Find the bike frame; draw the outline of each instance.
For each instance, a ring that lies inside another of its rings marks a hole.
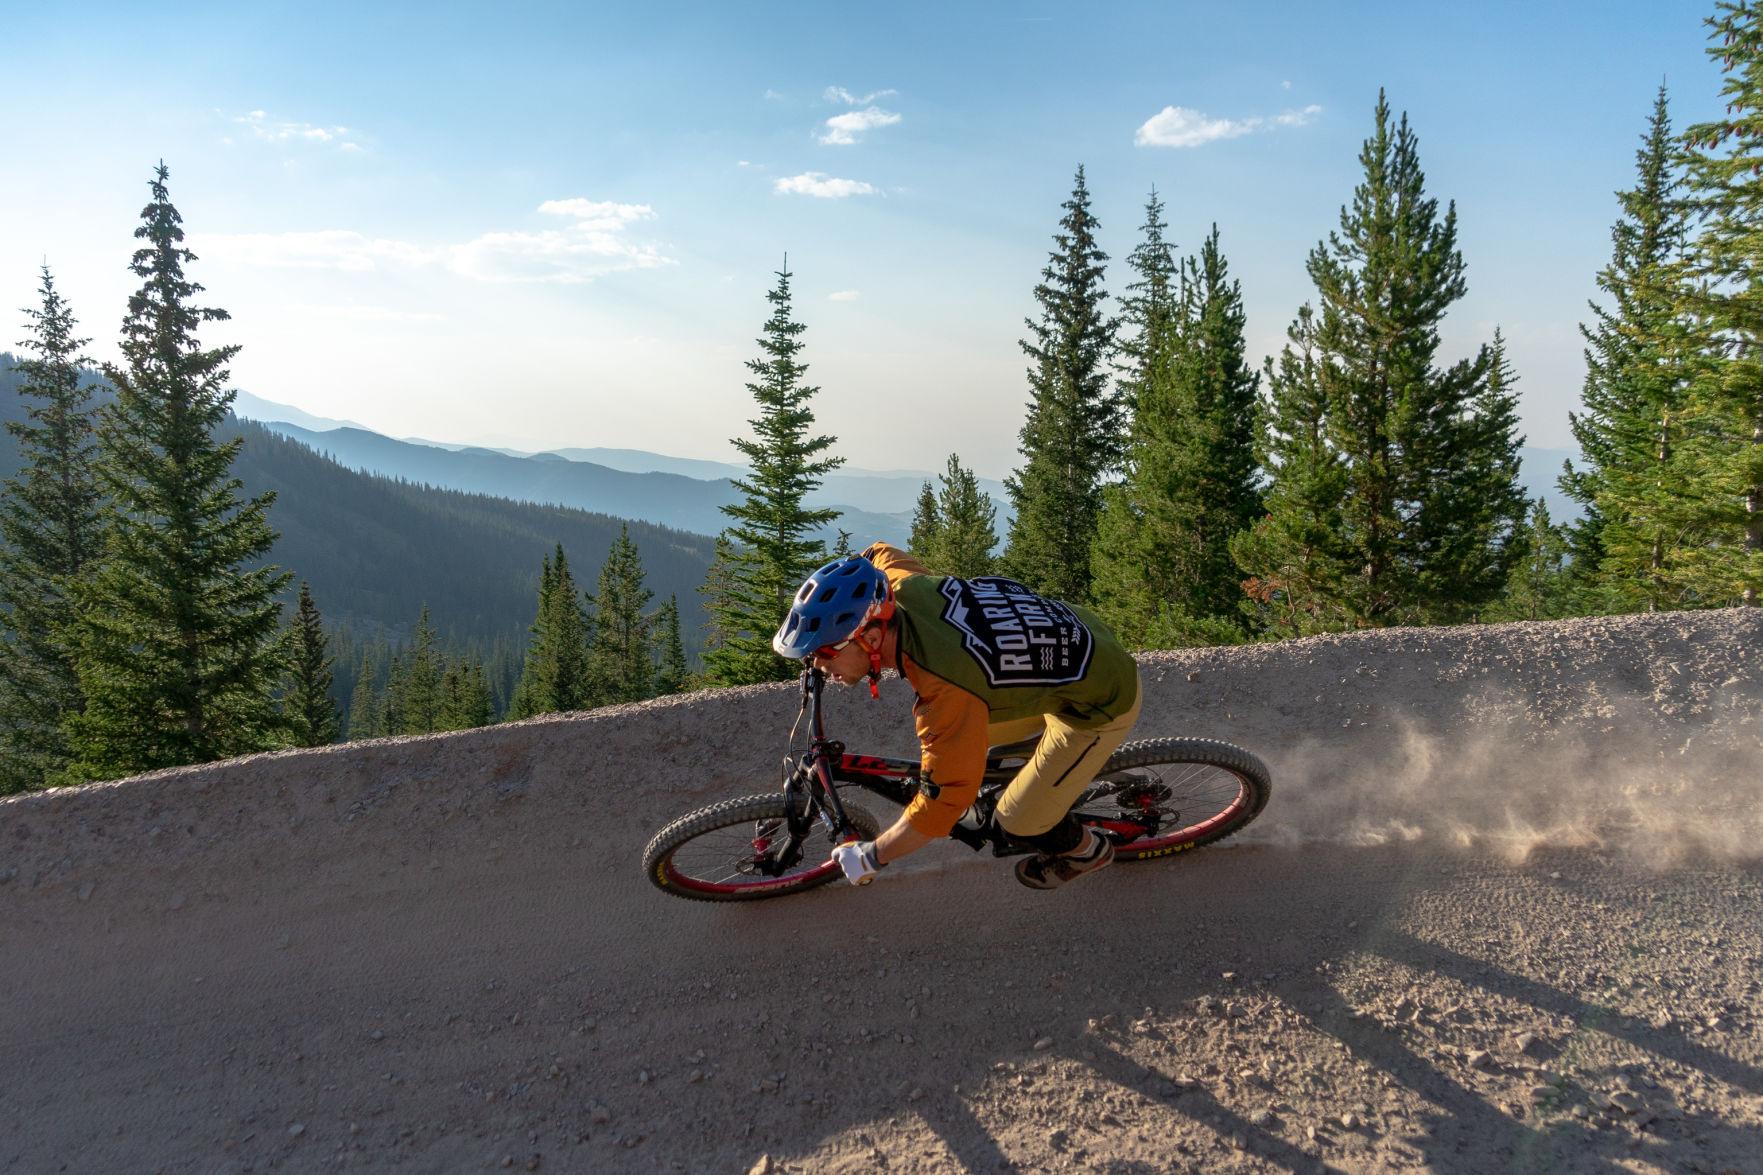
[[[809,662],[801,677],[802,705],[810,720],[809,748],[799,756],[784,783],[791,845],[799,846],[817,819],[836,841],[855,839],[839,796],[840,786],[856,786],[905,808],[925,786],[919,761],[849,753],[843,743],[826,736],[821,701],[826,679],[824,672]],[[984,806],[988,817],[975,826],[959,822],[948,835],[978,851],[989,846],[998,857],[1036,851],[1008,840],[989,818],[989,806],[1032,753],[1038,737],[1014,744],[990,748],[975,808]],[[1126,841],[1146,833],[1145,826],[1126,818],[1116,821],[1080,817],[1084,823]]]

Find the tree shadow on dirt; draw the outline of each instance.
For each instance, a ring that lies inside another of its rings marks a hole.
[[[1564,1118],[1548,1123],[1548,1138],[1489,1108],[1484,1100],[1387,1032],[1354,1018],[1339,997],[1331,1015],[1318,1016],[1316,1024],[1446,1110],[1428,1123],[1429,1159],[1438,1170],[1474,1168],[1454,1161],[1445,1149],[1470,1150],[1495,1136],[1514,1166],[1535,1170],[1616,1171],[1616,1160],[1637,1154],[1626,1132],[1603,1130]],[[1763,1092],[1763,1070],[1739,1059],[1544,983],[1395,929],[1380,932],[1374,951],[1393,962],[1522,1001],[1538,1010],[1611,1035],[1644,1052],[1694,1068],[1709,1077],[1755,1094]],[[1638,1150],[1652,1161],[1690,1170],[1706,1160],[1710,1149],[1739,1155],[1763,1153],[1763,1131],[1702,1115],[1679,1113],[1685,1128],[1666,1136],[1654,1132]]]
[[[1531,1006],[1540,1016],[1561,1017],[1750,1093],[1763,1092],[1763,1070],[1725,1053],[1601,1006],[1589,998],[1397,929],[1397,907],[1416,890],[1451,884],[1457,866],[1411,865],[1401,853],[1330,854],[1346,867],[1338,877],[1312,872],[1295,899],[1279,889],[1294,855],[1272,850],[1209,863],[1186,894],[1205,912],[1166,900],[1153,907],[1140,899],[1154,885],[1168,893],[1168,878],[1119,874],[1084,895],[1107,910],[1094,927],[1100,952],[1090,959],[1064,951],[1053,961],[1028,959],[1029,974],[1063,966],[1074,990],[1088,984],[1105,991],[1110,975],[1155,976],[1134,991],[1086,1001],[1093,1018],[1134,1003],[1166,1008],[1218,990],[1217,970],[1157,964],[1176,930],[1212,961],[1267,980],[1234,990],[1263,992],[1302,1012],[1315,1030],[1339,1041],[1350,1055],[1419,1097],[1425,1107],[1405,1114],[1408,1132],[1401,1142],[1434,1170],[1469,1173],[1489,1169],[1615,1173],[1637,1156],[1681,1168],[1714,1155],[1754,1153],[1763,1140],[1755,1130],[1707,1115],[1683,1114],[1644,1135],[1536,1111],[1518,1093],[1477,1088],[1456,1058],[1431,1041],[1411,1041],[1355,1008],[1317,968],[1348,954],[1366,955]],[[1309,1146],[1293,1142],[1280,1123],[1257,1126],[1234,1096],[1235,1107],[1203,1085],[1191,1084],[1172,1097],[1162,1091],[1171,1076],[1112,1047],[1106,1032],[1055,1053],[1089,1068],[1099,1077],[1152,1103],[1141,1111],[1152,1121],[1186,1120],[1185,1129],[1287,1171],[1321,1172],[1352,1168],[1359,1157],[1349,1147],[1373,1145],[1351,1129],[1328,1127]],[[1007,1161],[979,1118],[958,1098],[938,1098],[936,1114],[921,1114],[954,1154],[973,1171],[1008,1169]],[[1031,942],[1046,931],[1035,915],[1046,908],[1006,902],[988,927],[996,942]],[[1069,1029],[1077,1009],[1037,992],[1010,991],[1012,1017]],[[983,1036],[990,1060],[1033,1056],[1009,1041]],[[1346,937],[1318,929],[1312,912],[1331,908],[1334,925],[1367,927]],[[1251,871],[1264,874],[1259,893],[1228,892]],[[1279,891],[1285,908],[1269,908],[1264,896]]]
[[[149,922],[126,939],[92,934],[80,954],[46,953],[33,981],[62,998],[31,1003],[37,1017],[0,1036],[39,1078],[25,1107],[80,1104],[80,1118],[31,1117],[16,1147],[25,1167],[65,1161],[94,1170],[96,1132],[219,1168],[330,1146],[385,1163],[431,1160],[460,1147],[485,1156],[537,1153],[591,1170],[745,1170],[762,1153],[816,1163],[835,1152],[860,1165],[859,1133],[870,1130],[923,1169],[949,1160],[973,1171],[1064,1168],[1129,1172],[1247,1165],[1306,1173],[1362,1169],[1399,1147],[1442,1172],[1565,1169],[1606,1173],[1637,1154],[1677,1170],[1713,1156],[1759,1154],[1758,1133],[1685,1105],[1631,1151],[1624,1132],[1505,1112],[1458,1059],[1366,1017],[1320,968],[1350,958],[1373,961],[1373,990],[1402,970],[1436,975],[1576,1022],[1757,1096],[1763,1070],[1708,1045],[1611,1012],[1558,981],[1527,977],[1417,931],[1414,911],[1489,882],[1490,866],[1432,851],[1334,848],[1220,850],[1106,873],[1054,895],[1021,890],[1001,862],[926,853],[928,868],[891,870],[885,883],[733,908],[683,903],[653,892],[625,859],[523,857],[520,870],[470,857],[383,878],[364,901],[293,889],[267,906],[200,906],[184,911],[175,953]],[[1326,1125],[1344,1106],[1335,1078],[1362,1081],[1358,1061],[1426,1102],[1391,1119],[1413,1134],[1387,1140]],[[168,1073],[216,1073],[201,1095],[217,1120],[212,1140],[191,1136],[189,1120],[137,1095]],[[1230,1070],[1281,1052],[1282,1077],[1260,1088],[1226,1072],[1202,1083],[1177,1081],[1183,1067],[1213,1057]],[[1192,1014],[1200,999],[1242,1000],[1249,1015],[1261,997],[1289,1022],[1261,1038],[1250,1020]],[[1149,1009],[1181,1039],[1151,1042],[1110,1027]],[[219,1147],[266,1105],[286,1115],[233,1153]],[[1264,1120],[1256,1105],[1285,1093],[1302,1109]],[[242,1057],[222,1082],[213,1056],[237,1045]],[[116,960],[151,962],[148,986]],[[189,1025],[225,1024],[225,1039],[208,1040]],[[296,1142],[283,1132],[296,1113],[306,1129]],[[1068,1097],[1067,1078],[1098,1096]]]

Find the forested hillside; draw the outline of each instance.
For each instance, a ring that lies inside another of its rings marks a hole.
[[[921,485],[937,475],[923,470],[873,470],[842,466],[826,475],[821,485],[807,493],[805,500],[814,506],[837,506],[851,516],[844,525],[857,536],[867,527],[880,526],[874,537],[886,537],[913,509]],[[752,470],[733,462],[679,457],[641,450],[603,447],[565,447],[536,453],[487,445],[465,444],[404,436],[399,443],[452,452],[473,453],[544,462],[561,459],[631,474],[665,473],[699,481],[714,482],[749,476]],[[382,452],[361,448],[366,439],[339,431],[346,429],[370,435],[376,441],[385,437],[355,422],[318,417],[296,406],[275,403],[240,390],[233,406],[237,416],[257,421],[340,459],[352,467],[443,484],[449,483],[379,463],[397,450]],[[1003,510],[1007,505],[1007,493],[1001,480],[979,478],[979,485]],[[502,496],[529,497],[492,486],[455,486],[482,489]],[[864,515],[899,515],[894,519],[867,519]],[[1554,457],[1549,470],[1550,478],[1561,459]],[[352,455],[358,451],[368,460],[356,461]],[[721,530],[722,520],[713,521],[712,530]],[[686,529],[698,529],[692,524],[679,522]]]
[[[609,515],[435,488],[346,470],[309,449],[252,423],[235,420],[230,426],[248,438],[236,467],[250,494],[272,489],[279,494],[270,519],[280,533],[275,560],[309,581],[329,620],[407,630],[425,602],[441,635],[478,640],[522,631],[532,620],[542,558],[560,542],[577,566],[593,571],[604,561],[624,522]],[[697,590],[711,561],[712,541],[703,536],[633,521],[630,533],[642,555],[648,585],[660,601],[677,594],[689,643],[693,645],[703,619]]]
[[[318,432],[283,423],[265,426],[311,447],[348,468],[509,499],[590,508],[617,515],[700,532],[715,533],[728,523],[721,507],[737,502],[742,497],[727,478],[709,480],[661,472],[628,472],[585,461],[552,456],[520,457],[481,448],[453,450],[392,439],[364,429],[344,428]],[[864,511],[846,503],[819,501],[838,510],[840,516],[815,533],[831,546],[840,528],[851,532],[860,544],[875,540],[903,541],[908,527],[904,516]],[[894,491],[906,510],[919,484],[909,479],[893,479],[902,482]]]
[[[273,489],[278,495],[268,519],[279,535],[270,559],[297,577],[309,583],[327,624],[365,636],[381,631],[407,636],[425,603],[443,640],[487,646],[512,641],[521,645],[534,614],[542,559],[559,543],[591,577],[617,539],[622,521],[609,515],[446,490],[354,472],[252,422],[233,419],[222,436],[245,435],[246,442],[235,468],[249,496]],[[698,590],[711,560],[713,541],[702,536],[635,521],[629,525],[657,602],[677,594],[687,647],[699,645],[703,616]],[[17,420],[23,411],[11,354],[0,353],[0,420]],[[0,477],[11,477],[19,467],[16,445],[9,434],[0,437]]]

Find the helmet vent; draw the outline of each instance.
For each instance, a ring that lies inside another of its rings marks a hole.
[[[794,659],[807,658],[817,647],[852,636],[871,618],[887,619],[892,613],[893,594],[885,575],[868,560],[856,555],[830,561],[809,577],[796,593],[789,613],[772,639],[772,648],[781,655]]]

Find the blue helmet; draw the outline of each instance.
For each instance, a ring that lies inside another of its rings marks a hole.
[[[862,556],[850,556],[828,563],[812,573],[799,590],[788,614],[772,640],[773,649],[784,658],[802,659],[821,647],[848,639],[872,619],[889,620],[894,612],[893,592],[885,575]]]

